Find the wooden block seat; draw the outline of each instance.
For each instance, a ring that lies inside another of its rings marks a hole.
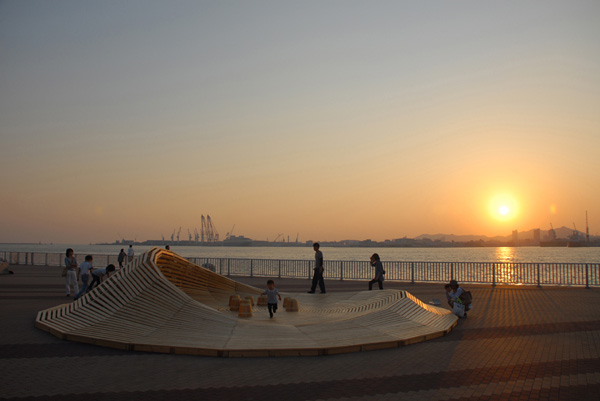
[[[285,293],[287,307],[298,311],[286,314],[283,307],[271,320],[266,306],[259,302],[252,306],[254,298],[260,296],[263,290],[234,281],[188,261],[169,251],[154,248],[138,257],[99,286],[75,302],[40,311],[36,318],[36,327],[63,339],[122,349],[168,353],[231,357],[323,355],[397,347],[442,336],[456,326],[457,318],[448,310],[423,303],[406,291],[393,290],[329,293],[322,295]]]

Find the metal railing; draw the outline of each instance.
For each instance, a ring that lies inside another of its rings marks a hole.
[[[527,285],[548,286],[569,286],[600,287],[600,263],[522,263],[488,262],[410,262],[393,261],[383,262],[386,280],[420,283],[430,282],[435,283],[447,282],[454,279],[462,283]],[[204,258],[192,257],[187,259],[193,263],[203,266],[217,273],[227,276],[271,277],[282,278],[300,278],[311,279],[313,272],[314,260],[244,259],[220,258]],[[325,264],[324,278],[328,279],[347,280],[370,280],[374,274],[374,268],[366,261],[335,261],[327,260]],[[62,266],[65,254],[24,252],[10,252],[0,251],[0,258],[14,265],[33,265]],[[95,265],[110,264],[118,265],[117,255],[93,255]]]

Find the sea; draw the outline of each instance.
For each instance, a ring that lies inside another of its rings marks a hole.
[[[378,253],[382,261],[437,262],[487,262],[534,263],[600,263],[600,247],[480,247],[440,248],[411,248],[321,247],[325,260],[354,261],[368,261],[372,253]],[[184,257],[247,259],[309,260],[314,259],[314,251],[310,246],[292,247],[281,246],[265,247],[194,246],[170,246],[172,251]],[[5,244],[0,244],[0,257],[2,252],[27,252],[64,254],[66,248],[74,248],[76,255],[82,256],[87,254],[102,255],[117,255],[122,248],[128,249],[122,245],[66,244]],[[134,254],[140,254],[153,248],[151,246],[134,245]]]

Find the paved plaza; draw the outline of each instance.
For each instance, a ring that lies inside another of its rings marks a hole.
[[[474,308],[467,319],[461,319],[451,333],[441,338],[394,349],[315,357],[243,358],[219,358],[130,352],[64,341],[34,327],[37,311],[71,301],[64,294],[64,282],[59,267],[11,266],[15,274],[0,277],[0,399],[25,400],[254,400],[270,399],[284,401],[322,400],[600,400],[600,289],[466,286],[474,294]],[[423,301],[445,298],[441,284],[414,284],[385,282],[386,287],[407,290]],[[281,292],[305,292],[310,287],[310,280],[280,279],[275,281]],[[366,290],[367,282],[327,281],[327,292]],[[233,278],[263,289],[266,278]]]

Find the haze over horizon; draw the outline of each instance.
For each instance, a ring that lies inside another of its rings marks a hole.
[[[0,1],[0,184],[0,242],[98,243],[122,238],[142,240],[169,237],[174,228],[200,229],[200,216],[210,214],[222,237],[235,225],[234,234],[263,240],[281,233],[300,240],[331,241],[351,238],[379,240],[443,233],[507,236],[511,231],[566,226],[585,231],[585,212],[589,213],[590,235],[600,232],[600,45],[600,1],[461,2],[259,1],[252,2],[158,1],[97,2],[88,0]]]

